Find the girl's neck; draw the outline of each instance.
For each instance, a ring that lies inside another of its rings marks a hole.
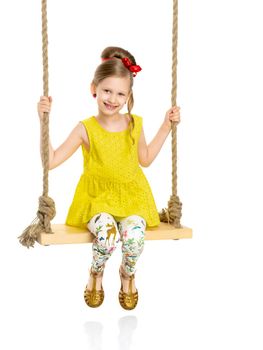
[[[99,123],[107,129],[107,130],[112,131],[120,131],[124,130],[128,128],[130,122],[130,118],[128,114],[127,113],[123,115],[119,114],[114,116],[105,116],[98,114],[96,117]],[[114,117],[114,119],[111,118]]]
[[[103,113],[98,113],[97,118],[97,119],[102,121],[105,125],[108,124],[115,123],[121,121],[123,117],[123,115],[119,114],[119,113],[115,115],[104,115]]]

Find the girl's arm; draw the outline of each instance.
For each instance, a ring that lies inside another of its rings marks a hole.
[[[71,132],[65,141],[55,150],[53,148],[50,141],[49,142],[49,170],[56,168],[58,166],[68,159],[78,148],[82,143],[83,141],[82,135],[83,133],[83,128],[84,128],[82,123],[79,123]],[[41,156],[42,154],[42,148],[40,146],[41,152]],[[43,163],[43,157],[42,159],[42,165]]]
[[[144,167],[149,167],[150,165],[156,157],[161,149],[166,139],[170,132],[170,129],[169,129],[163,125],[162,125],[156,135],[148,146],[147,146],[144,134],[143,127],[142,128],[138,146],[139,156],[139,160],[140,164]]]
[[[85,127],[80,121],[77,126],[73,129],[67,138],[61,146],[54,150],[49,139],[49,168],[50,170],[56,167],[62,163],[70,157],[84,141],[89,147],[89,143],[87,138],[87,134],[85,131]],[[51,110],[52,100],[51,96],[47,97],[42,95],[38,104],[38,110],[39,118],[42,119],[44,115],[44,111],[50,113]],[[43,166],[42,149],[42,144],[40,144],[40,148],[42,161]],[[42,129],[41,132],[42,135]]]
[[[171,130],[171,121],[175,121],[178,124],[180,121],[180,108],[175,106],[170,109],[166,112],[165,119],[157,133],[153,139],[147,147],[143,129],[142,127],[138,148],[138,155],[140,164],[145,167],[149,167],[160,151],[165,141]]]

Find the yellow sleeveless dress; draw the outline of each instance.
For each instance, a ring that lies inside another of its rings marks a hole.
[[[129,129],[117,132],[110,132],[103,128],[94,116],[88,118],[82,121],[85,127],[89,139],[90,147],[89,152],[83,144],[82,146],[83,162],[83,172],[77,185],[73,199],[66,220],[67,225],[86,228],[87,222],[96,214],[102,212],[110,213],[118,221],[125,217],[132,215],[141,215],[146,221],[147,227],[154,227],[160,224],[159,216],[153,195],[149,184],[140,166],[138,158],[138,143],[143,121],[142,117],[132,114],[134,119],[134,128],[132,133],[135,143],[133,146]]]

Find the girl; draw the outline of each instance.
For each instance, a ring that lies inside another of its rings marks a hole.
[[[76,187],[75,194],[67,215],[66,224],[69,225],[88,228],[94,236],[92,247],[93,256],[90,269],[89,280],[84,292],[84,297],[88,306],[97,307],[101,305],[104,299],[104,291],[102,285],[102,280],[105,264],[116,248],[118,242],[122,240],[122,263],[119,270],[121,281],[121,287],[119,293],[119,303],[125,309],[130,310],[136,307],[138,300],[138,291],[135,286],[135,267],[138,259],[143,250],[146,226],[151,227],[158,226],[160,222],[159,216],[150,186],[140,166],[148,167],[156,157],[171,130],[171,122],[180,123],[180,108],[175,106],[168,110],[159,130],[148,146],[144,136],[142,117],[131,113],[134,102],[132,89],[134,78],[141,68],[136,62],[134,56],[127,51],[119,47],[106,47],[101,54],[102,61],[97,68],[90,86],[91,92],[98,105],[98,113],[78,123],[61,146],[54,150],[49,142],[49,168],[53,169],[65,161],[81,146],[84,160],[83,172]],[[52,104],[52,98],[41,96],[38,106],[39,117],[43,118],[44,111],[50,113]],[[128,112],[124,114],[119,113],[127,103]]]

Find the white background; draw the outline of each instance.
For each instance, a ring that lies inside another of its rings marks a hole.
[[[43,247],[37,244],[34,249],[28,250],[20,245],[17,238],[33,219],[38,207],[38,198],[42,191],[42,171],[39,149],[39,122],[37,114],[37,103],[42,92],[41,0],[10,0],[0,2],[0,24],[1,162],[1,287],[0,312],[2,349],[123,349],[238,349],[262,349],[263,294],[262,281],[262,146],[262,80],[262,4],[261,0],[179,1],[178,85],[178,104],[181,108],[181,122],[178,128],[178,193],[183,205],[182,225],[193,228],[193,239],[176,241],[146,241],[144,251],[138,262],[136,283],[139,293],[139,303],[134,311],[124,311],[118,303],[119,280],[118,271],[122,251],[117,250],[108,262],[103,281],[105,300],[99,309],[88,308],[84,302],[83,293],[91,260],[91,245],[66,245]],[[172,1],[120,0],[76,1],[54,0],[48,3],[49,57],[49,93],[53,98],[53,107],[50,118],[50,137],[55,148],[61,144],[77,122],[97,112],[95,100],[91,96],[89,87],[95,69],[100,62],[100,53],[107,46],[121,46],[130,51],[143,69],[135,79],[134,91],[135,103],[133,112],[143,117],[146,140],[150,142],[158,130],[170,105],[171,96]],[[63,223],[82,169],[82,157],[80,148],[68,161],[50,172],[50,195],[56,202],[57,214],[54,223]],[[159,209],[166,207],[171,193],[171,134],[150,168],[143,168],[151,186]]]

